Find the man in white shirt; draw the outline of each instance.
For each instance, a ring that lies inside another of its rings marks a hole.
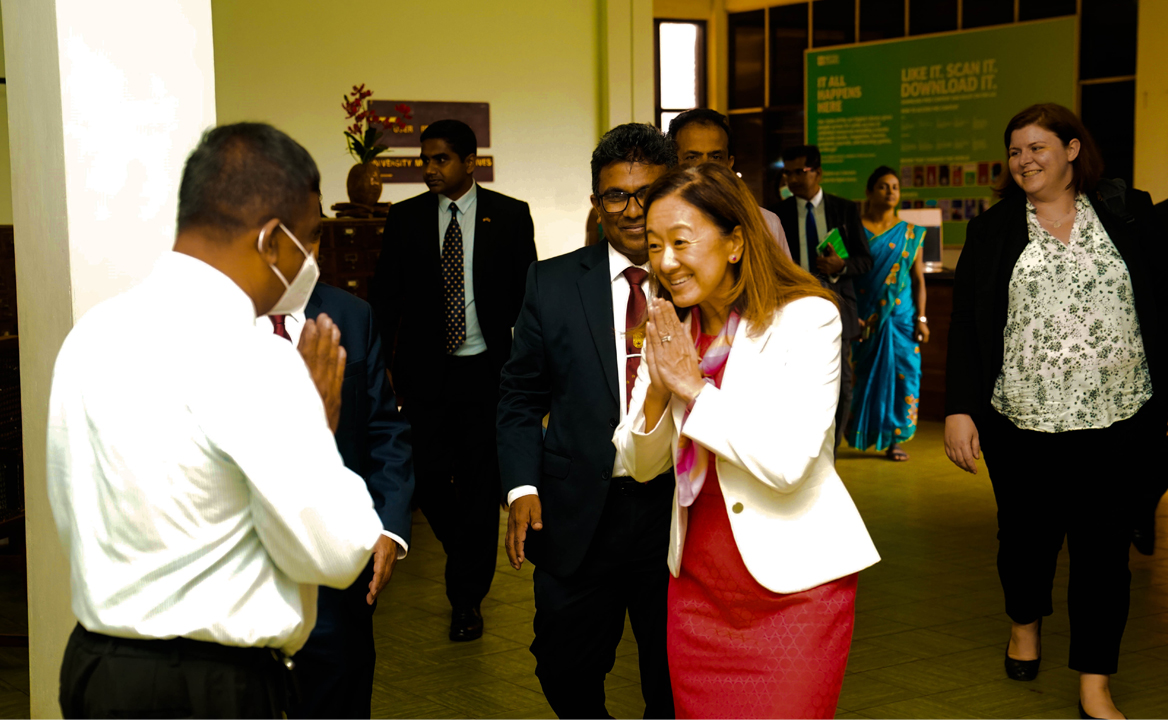
[[[284,339],[255,333],[256,316],[302,311],[318,275],[313,251],[319,240],[319,171],[306,149],[267,124],[242,123],[208,130],[186,163],[179,193],[178,232],[174,247],[140,286],[95,307],[76,324],[60,350],[54,370],[48,433],[48,488],[53,514],[70,563],[73,609],[79,621],[65,651],[59,700],[65,717],[280,717],[289,704],[291,656],[304,644],[315,622],[317,585],[347,588],[364,568],[383,530],[363,480],[344,467],[332,434],[339,420],[345,358],[336,326],[326,315],[305,323],[297,354]]]
[[[680,166],[689,167],[711,162],[733,169],[734,159],[732,152],[732,133],[727,117],[713,110],[704,108],[683,111],[670,122],[668,136],[675,144]],[[792,257],[784,230],[777,215],[764,207],[759,207],[765,226],[788,259]]]
[[[643,485],[633,480],[616,458],[613,431],[624,417],[641,353],[635,331],[645,319],[649,286],[645,215],[641,204],[650,185],[677,162],[673,144],[653,126],[633,123],[616,127],[602,138],[592,157],[593,204],[599,212],[606,242],[535,264],[530,268],[510,359],[503,368],[497,432],[502,483],[510,506],[506,543],[509,560],[517,570],[527,558],[534,563],[536,673],[549,704],[559,717],[611,717],[605,706],[604,679],[613,666],[627,612],[637,639],[646,718],[673,717],[674,711],[666,654],[667,554],[674,481],[671,471]],[[549,414],[545,439],[541,420]]]

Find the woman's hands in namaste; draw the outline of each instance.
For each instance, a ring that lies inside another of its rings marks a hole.
[[[649,396],[659,401],[668,401],[668,395],[673,394],[684,400],[687,404],[693,401],[705,386],[699,367],[699,358],[689,331],[678,318],[672,303],[655,297],[648,306],[648,319],[645,342],[643,348],[643,360],[647,363],[651,384],[648,390]]]

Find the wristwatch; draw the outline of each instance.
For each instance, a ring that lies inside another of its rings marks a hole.
[[[927,317],[922,315],[917,318],[917,321],[922,323],[927,324]]]

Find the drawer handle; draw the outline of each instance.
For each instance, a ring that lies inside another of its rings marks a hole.
[[[354,288],[358,287],[358,280],[350,280],[346,283],[348,287]]]
[[[346,253],[343,259],[347,262],[356,262],[358,259],[358,255],[355,253]]]
[[[351,236],[355,234],[355,228],[348,227],[343,230],[344,234],[348,236]]]
[[[376,234],[381,236],[384,232],[384,227],[377,227],[376,230]]]

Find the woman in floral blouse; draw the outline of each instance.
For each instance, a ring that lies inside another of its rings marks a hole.
[[[1052,583],[1064,536],[1072,556],[1068,600],[1071,641],[1069,666],[1080,673],[1080,712],[1083,717],[1123,718],[1111,699],[1109,679],[1117,671],[1119,648],[1128,612],[1131,575],[1127,566],[1134,503],[1158,460],[1168,418],[1152,389],[1168,387],[1163,354],[1164,283],[1160,279],[1166,235],[1154,218],[1149,195],[1101,178],[1102,159],[1090,135],[1071,111],[1056,104],[1030,106],[1010,120],[1004,135],[1009,167],[996,189],[1003,200],[971,222],[956,275],[948,355],[945,444],[948,457],[973,474],[983,445],[998,506],[998,567],[1012,628],[1005,659],[1006,675],[1016,680],[1032,680],[1039,670],[1041,618],[1052,613]]]

